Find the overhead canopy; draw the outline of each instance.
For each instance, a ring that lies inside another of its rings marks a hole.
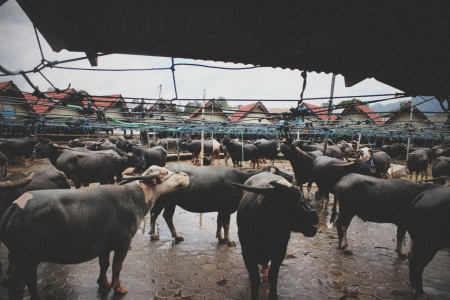
[[[186,58],[229,62],[339,74],[345,77],[347,87],[371,77],[412,95],[450,96],[450,44],[448,40],[450,29],[450,1],[444,1],[386,1],[381,3],[376,1],[237,1],[203,0],[165,1],[121,0],[16,0],[56,53],[62,49],[84,52],[91,56],[100,53],[118,53]]]

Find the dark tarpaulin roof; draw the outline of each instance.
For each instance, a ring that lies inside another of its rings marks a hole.
[[[450,68],[446,65],[450,60],[450,48],[448,38],[450,30],[450,1],[370,1],[241,1],[197,0],[182,1],[104,0],[39,0],[16,0],[50,45],[54,51],[66,50],[85,52],[90,55],[103,52],[160,56],[230,62],[340,74],[345,75],[347,87],[371,77],[413,95],[445,96],[450,95]]]

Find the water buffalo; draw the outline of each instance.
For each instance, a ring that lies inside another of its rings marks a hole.
[[[441,157],[436,158],[432,165],[432,174],[433,178],[436,178],[442,176],[450,176],[450,157],[443,156],[439,156]]]
[[[252,143],[257,147],[258,151],[258,156],[260,160],[264,163],[266,163],[265,159],[269,159],[272,160],[272,166],[274,163],[275,159],[277,159],[278,155],[278,146],[276,141],[263,139],[259,139]]]
[[[210,140],[204,140],[204,158],[206,155],[210,157],[208,165],[213,164],[215,159],[217,159],[220,166],[220,154],[221,146],[219,142],[214,139]],[[199,165],[199,159],[204,159],[199,157],[201,150],[201,140],[193,140],[191,141],[183,142],[181,145],[181,149],[187,151],[191,152],[193,155],[193,161],[195,165]]]
[[[30,191],[38,190],[63,189],[70,189],[71,187],[70,183],[64,173],[55,169],[53,166],[45,170],[26,175],[21,173],[14,173],[1,181],[0,182],[0,218],[14,200],[24,193]],[[31,177],[29,176],[33,175],[30,181],[26,185],[19,187],[15,185]],[[10,188],[13,184],[16,188]]]
[[[167,157],[167,152],[162,146],[157,146],[150,148],[132,143],[127,140],[125,141],[118,141],[116,144],[117,147],[127,152],[132,152],[138,157],[144,157],[147,166],[150,165],[157,165],[162,167],[166,165]],[[143,170],[137,169],[138,173]]]
[[[306,199],[311,200],[311,186],[314,181],[313,174],[313,170],[314,160],[318,157],[323,156],[322,152],[318,150],[309,152],[306,152],[288,142],[280,144],[280,149],[283,154],[285,158],[289,160],[293,169],[295,176],[296,183],[300,187],[308,182],[307,189]]]
[[[4,153],[8,158],[8,164],[20,164],[20,158],[24,156],[25,162],[25,166],[31,166],[30,160],[34,151],[34,146],[40,142],[45,143],[49,142],[49,140],[43,140],[31,138],[24,138],[20,139],[16,138],[9,139],[0,139],[0,151]]]
[[[411,179],[413,175],[415,172],[415,179],[417,183],[418,179],[419,174],[421,174],[421,180],[423,180],[424,174],[426,179],[428,178],[427,170],[428,170],[429,159],[427,154],[425,151],[421,150],[417,150],[410,153],[408,153],[407,157],[406,166]]]
[[[255,145],[251,144],[243,144],[239,142],[235,142],[228,138],[224,138],[222,142],[226,148],[232,160],[234,167],[237,167],[241,161],[246,161],[250,160],[252,164],[252,168],[255,169],[255,165],[257,165],[257,169],[259,169],[258,149]]]
[[[320,144],[305,144],[301,142],[298,142],[294,144],[305,152],[320,151],[325,155],[331,157],[332,157],[343,160],[345,151],[346,145],[337,146],[335,145],[327,146],[326,150],[326,154],[325,152],[325,146]],[[343,148],[342,150],[340,149]]]
[[[409,224],[408,229],[411,239],[411,246],[409,254],[409,274],[413,295],[419,299],[427,299],[427,296],[423,289],[422,274],[425,267],[433,258],[439,250],[450,247],[450,224],[449,220],[450,210],[450,187],[446,186],[435,186],[421,194],[412,202],[409,211]]]
[[[383,151],[378,151],[380,152],[374,152],[372,158],[374,170],[373,168],[371,176],[378,178],[386,179],[389,178],[388,170],[389,170],[391,163],[391,159],[387,153]],[[362,148],[356,153],[356,157],[363,156],[368,156],[372,150],[371,148],[365,147],[363,148]]]
[[[260,278],[258,265],[267,265],[270,261],[270,267],[268,276],[270,285],[269,299],[277,299],[277,286],[279,270],[286,254],[291,231],[301,232],[308,237],[314,236],[318,229],[313,226],[319,222],[318,215],[310,205],[304,201],[303,195],[300,190],[281,177],[264,171],[250,178],[243,184],[233,184],[245,190],[244,194],[238,208],[237,215],[238,236],[241,244],[243,257],[251,282],[251,299],[255,300],[259,298]]]
[[[230,246],[234,246],[235,242],[231,238],[229,234],[230,215],[236,211],[242,196],[242,190],[232,184],[235,183],[243,183],[252,176],[261,172],[267,171],[279,173],[278,169],[274,167],[267,167],[263,168],[258,172],[246,172],[225,166],[216,165],[205,167],[197,167],[190,165],[169,165],[168,169],[172,171],[182,171],[189,175],[191,184],[185,188],[167,194],[159,198],[155,203],[150,212],[151,221],[150,236],[152,240],[158,240],[159,238],[155,230],[155,221],[164,208],[163,216],[168,226],[175,241],[184,241],[183,237],[179,235],[173,223],[173,217],[175,209],[177,205],[188,211],[197,213],[218,212],[216,236],[220,244],[225,243]],[[222,227],[224,232],[222,237]]]
[[[319,190],[321,195],[324,199],[323,204],[323,214],[328,214],[327,209],[329,201],[329,193],[334,193],[334,188],[337,182],[343,177],[351,173],[357,173],[365,175],[370,175],[373,161],[372,160],[373,155],[372,151],[368,151],[367,155],[361,155],[360,158],[348,163],[336,158],[326,156],[318,157],[314,160],[313,171],[313,177]]]
[[[56,162],[57,169],[62,171],[67,177],[73,181],[76,188],[80,188],[82,183],[87,187],[89,183],[98,182],[101,184],[114,184],[115,180],[114,177],[117,176],[119,181],[122,177],[122,173],[127,167],[126,163],[128,159],[120,157],[116,157],[109,154],[101,153],[92,153],[73,151],[64,151],[58,158]]]
[[[173,173],[164,168],[152,166],[143,175],[128,180],[143,180],[124,185],[104,186],[96,186],[78,190],[47,190],[27,192],[13,202],[0,221],[0,238],[9,250],[8,286],[11,299],[22,299],[26,284],[32,299],[40,299],[37,283],[37,266],[41,261],[65,264],[75,264],[91,260],[99,256],[100,272],[97,282],[100,288],[111,288],[122,295],[128,291],[121,283],[119,277],[123,262],[129,249],[132,238],[138,229],[141,221],[155,201],[161,195],[189,184],[189,177],[183,173]],[[112,282],[108,282],[107,273],[110,263],[110,251],[114,251]]]
[[[383,145],[380,149],[380,150],[385,152],[386,153],[395,161],[397,161],[398,158],[403,155],[406,155],[406,145],[403,143],[394,143],[390,145]]]
[[[343,248],[345,254],[352,254],[347,241],[347,230],[354,216],[360,217],[363,221],[367,221],[381,223],[394,223],[397,227],[397,243],[395,251],[400,258],[406,258],[402,245],[407,229],[407,223],[408,209],[413,200],[422,192],[430,187],[432,183],[425,184],[412,182],[404,179],[392,179],[386,180],[353,173],[345,176],[335,185],[335,196],[330,223],[334,221],[337,209],[337,204],[339,204],[339,212],[336,224],[339,248]]]

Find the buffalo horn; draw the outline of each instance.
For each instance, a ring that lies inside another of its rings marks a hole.
[[[355,162],[348,162],[350,163],[342,164],[334,164],[332,165],[342,167],[349,166],[355,164]]]
[[[34,173],[31,173],[31,174],[24,178],[18,180],[12,181],[8,181],[0,182],[0,188],[1,190],[16,189],[20,188],[30,183],[34,175]]]
[[[149,180],[156,179],[158,185],[159,183],[160,185],[161,181],[159,178],[160,171],[158,170],[156,171],[154,171],[147,175],[142,176],[138,176],[126,178],[122,180],[119,184],[120,185],[122,185],[128,183],[132,181],[141,180]]]
[[[314,160],[314,158],[313,158],[306,153],[298,147],[295,147],[295,150],[305,156],[309,157],[309,158]]]
[[[231,183],[234,185],[243,189],[244,190],[257,194],[266,195],[273,191],[275,188],[275,186],[269,185],[256,187],[252,186],[248,186],[241,184],[235,183]]]

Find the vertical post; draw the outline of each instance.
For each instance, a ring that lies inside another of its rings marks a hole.
[[[411,99],[410,104],[411,102],[410,117],[410,124],[412,124],[413,110],[413,103]],[[410,137],[408,137],[407,147],[406,154],[406,158],[409,152],[410,144]]]
[[[204,129],[202,129],[201,132],[201,143],[200,160],[200,166],[203,166],[203,162],[204,148]],[[204,89],[203,92],[203,97],[202,114],[202,123],[204,119],[205,107],[205,101],[206,89]]]
[[[242,151],[242,158],[241,162],[242,166],[242,170],[245,171],[244,164],[244,144],[243,133],[241,133],[241,137]]]
[[[335,80],[336,76],[337,75],[333,74],[332,78],[330,94],[330,98],[328,106],[328,111],[327,122],[328,124],[331,123],[331,116],[333,104],[334,89],[335,85]],[[328,132],[327,132],[324,139],[324,156],[325,154],[327,149],[328,143],[328,139],[329,135]]]

